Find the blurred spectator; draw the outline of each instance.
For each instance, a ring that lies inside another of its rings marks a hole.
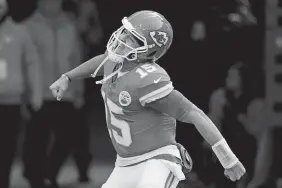
[[[44,178],[47,178],[53,187],[58,187],[56,180],[61,166],[73,149],[75,142],[80,141],[79,135],[75,134],[80,125],[77,122],[78,115],[76,109],[80,109],[84,105],[83,90],[83,82],[75,81],[61,102],[56,101],[49,90],[50,84],[64,73],[80,64],[81,60],[81,46],[78,34],[73,21],[61,9],[62,0],[39,0],[38,4],[38,8],[32,17],[27,20],[26,24],[30,31],[38,48],[41,59],[44,72],[42,73],[44,94],[44,103],[41,110],[33,114],[26,131],[26,137],[24,145],[24,175],[28,180],[32,188],[39,188],[44,187]],[[89,162],[89,156],[86,156],[86,159],[79,159],[85,163]],[[54,134],[54,141],[51,145],[50,136]],[[83,153],[78,154],[83,156]]]
[[[216,14],[219,19],[221,25],[223,29],[227,31],[245,26],[251,26],[257,24],[257,20],[255,16],[254,16],[252,12],[251,5],[248,0],[215,0],[211,2],[210,1],[212,11]]]
[[[104,50],[104,46],[105,45],[101,46],[101,42],[103,37],[103,31],[100,20],[98,8],[94,0],[63,0],[63,10],[69,13],[70,17],[72,17],[75,23],[82,41],[83,54],[81,55],[81,59],[85,61],[100,53]],[[89,110],[89,106],[90,102],[87,102],[82,110],[78,111],[79,127],[76,132],[79,139],[75,145],[75,152],[74,154],[76,163],[77,163],[80,176],[80,181],[83,182],[88,181],[87,171],[90,163],[91,155],[89,151],[90,140],[89,127],[86,121],[87,110]],[[96,95],[100,95],[100,88],[95,84],[91,78],[85,80],[85,92],[84,92],[86,100],[89,99],[94,100]]]
[[[262,99],[258,98],[255,94],[254,88],[252,86],[252,76],[250,71],[246,65],[240,62],[239,62],[229,68],[225,84],[225,87],[220,88],[213,92],[210,100],[209,115],[215,124],[218,125],[222,133],[235,153],[245,166],[247,170],[247,176],[237,184],[240,187],[245,187],[253,176],[254,170],[254,160],[256,157],[257,147],[261,133],[264,132],[264,114],[263,110],[264,103]],[[214,175],[209,177],[212,178],[213,183],[219,188],[229,188],[236,187],[236,183],[233,183],[224,177],[222,175],[223,171],[220,165],[215,165],[211,171]]]
[[[30,103],[33,110],[37,111],[42,106],[41,71],[39,64],[39,58],[36,49],[26,28],[22,25],[14,23],[14,22],[7,14],[8,7],[6,1],[0,1],[0,22],[1,26],[0,37],[0,103],[1,125],[0,136],[1,140],[0,170],[1,175],[0,182],[0,187],[8,188],[9,184],[11,167],[16,149],[16,145],[19,131],[19,126],[21,115],[21,103]]]
[[[215,0],[207,2],[211,10],[210,15],[205,21],[207,30],[206,46],[207,50],[205,55],[207,58],[206,62],[211,62],[206,65],[208,70],[215,70],[213,71],[207,71],[207,76],[211,81],[209,85],[215,84],[218,86],[220,82],[224,80],[225,74],[232,63],[239,59],[244,61],[253,66],[262,66],[263,62],[264,38],[264,25],[263,21],[254,10],[259,9],[259,14],[263,15],[264,6],[261,0],[254,1],[250,0],[250,2],[238,0]],[[214,89],[211,86],[210,89]]]

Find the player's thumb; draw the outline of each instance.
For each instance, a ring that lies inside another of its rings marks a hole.
[[[57,98],[58,90],[58,89],[50,87],[49,88],[51,91],[54,97]]]
[[[64,90],[60,89],[58,91],[57,98],[58,102],[59,101],[63,98]]]

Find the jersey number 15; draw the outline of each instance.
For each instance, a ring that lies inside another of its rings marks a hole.
[[[123,120],[117,119],[113,113],[121,115],[123,115],[123,109],[108,98],[105,97],[105,94],[102,90],[102,95],[104,99],[105,103],[105,112],[107,121],[110,121],[110,123],[113,127],[112,129],[108,128],[111,139],[113,139],[114,138],[117,143],[123,146],[129,147],[132,143],[132,141],[129,123]],[[120,136],[117,131],[117,129],[121,134]]]
[[[155,66],[150,64],[145,64],[141,66],[140,67],[142,68],[138,68],[136,71],[136,74],[137,72],[140,76],[142,78],[146,77],[148,74],[149,73],[153,72],[157,70]]]

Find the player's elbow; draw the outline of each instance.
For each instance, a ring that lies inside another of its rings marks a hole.
[[[203,116],[201,115],[205,114],[201,109],[194,105],[193,108],[192,106],[188,112],[188,116],[191,120],[192,121],[200,116]]]
[[[194,120],[198,118],[200,115],[204,113],[203,111],[193,104],[191,103],[187,109],[186,107],[186,109],[182,115],[179,119],[180,121],[188,123],[194,123]]]

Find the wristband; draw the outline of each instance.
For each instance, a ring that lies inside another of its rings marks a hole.
[[[71,81],[70,77],[65,74],[62,74],[62,78],[63,77],[69,81],[70,83]]]
[[[238,159],[232,151],[228,145],[225,139],[223,139],[221,140],[212,146],[212,149],[216,155],[223,167],[226,169],[232,168],[239,160]]]

